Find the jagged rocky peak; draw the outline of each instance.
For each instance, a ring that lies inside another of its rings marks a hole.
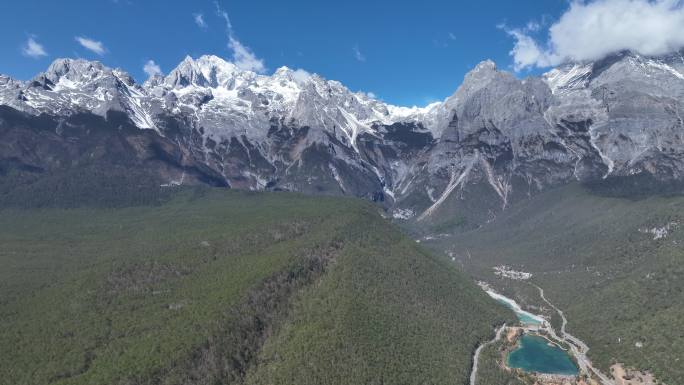
[[[538,78],[519,79],[509,72],[499,71],[491,60],[482,62],[466,75],[464,81],[455,94],[445,101],[445,111],[451,114],[448,126],[444,134],[447,140],[475,148],[482,152],[483,148],[495,152],[513,145],[513,156],[518,149],[522,155],[525,149],[516,147],[516,143],[539,141],[552,129],[544,117],[545,112],[554,103],[550,88]],[[452,146],[448,145],[445,152],[450,151]]]
[[[0,85],[3,85],[7,83],[12,80],[12,78],[6,75],[2,74],[0,74]]]
[[[60,58],[53,61],[46,71],[39,74],[26,84],[28,88],[55,92],[72,92],[86,91],[116,94],[116,89],[136,88],[139,92],[143,89],[136,83],[132,76],[122,69],[111,69],[100,62],[81,59]],[[98,95],[87,95],[91,97],[98,97]]]
[[[76,112],[88,112],[105,117],[109,111],[118,111],[127,114],[133,123],[140,128],[155,128],[151,114],[143,105],[143,100],[147,98],[145,90],[126,72],[121,69],[112,69],[97,61],[90,61],[82,59],[62,59],[54,60],[45,72],[39,74],[18,90],[6,87],[0,90],[0,101],[15,108],[35,115],[43,113],[56,116],[68,116]]]
[[[315,79],[322,80],[319,76],[315,74],[311,74],[306,71],[298,69],[294,70],[286,66],[281,66],[273,73],[273,78],[278,79],[289,81],[297,82],[299,84],[305,84],[310,82]]]
[[[134,79],[130,74],[119,68],[117,68],[112,71],[113,75],[128,86],[137,86],[137,85]]]
[[[171,88],[183,88],[188,86],[209,87],[213,88],[218,87],[222,87],[230,89],[234,88],[233,80],[238,75],[251,78],[257,75],[252,72],[239,70],[234,64],[214,55],[204,55],[195,60],[188,56],[173,70],[167,75],[164,81],[165,85]]]
[[[462,83],[451,96],[445,100],[445,104],[449,107],[454,107],[459,99],[461,99],[484,87],[499,75],[502,73],[498,71],[496,64],[491,60],[488,59],[481,62],[473,69],[466,74]],[[508,76],[513,76],[512,74],[504,73]]]
[[[493,82],[510,84],[519,80],[511,73],[506,71],[499,71],[495,63],[489,59],[481,62],[472,70],[465,75],[463,83],[457,90],[455,95],[460,98],[464,98],[470,96],[479,90],[490,86]]]
[[[475,68],[470,71],[465,75],[464,80],[461,87],[465,86],[469,87],[486,84],[494,78],[501,73],[498,69],[495,63],[491,60],[487,59],[479,63]]]
[[[158,86],[162,85],[164,81],[164,76],[160,74],[152,74],[143,84],[143,88],[147,89],[151,89]]]
[[[493,60],[489,59],[485,59],[476,65],[466,76],[474,76],[478,74],[484,74],[491,73],[497,71],[497,65]]]
[[[417,119],[430,128],[435,137],[440,137],[446,132],[449,125],[464,112],[463,109],[470,100],[480,91],[484,89],[490,88],[495,90],[494,94],[500,94],[497,90],[501,90],[505,93],[513,90],[517,85],[522,84],[514,75],[508,72],[498,70],[496,64],[491,60],[488,59],[481,62],[473,69],[466,74],[462,83],[452,95],[448,97],[441,103],[432,105],[425,108]]]
[[[90,61],[83,59],[78,59],[60,58],[53,61],[46,71],[33,79],[41,78],[41,76],[56,84],[63,78],[73,82],[81,82],[90,81],[111,72],[111,70],[98,61]]]
[[[7,86],[11,85],[20,84],[22,83],[6,75],[2,74],[0,74],[0,86]]]

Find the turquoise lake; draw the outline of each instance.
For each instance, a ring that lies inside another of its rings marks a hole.
[[[519,346],[509,354],[507,359],[509,367],[521,369],[525,371],[551,374],[574,375],[578,375],[578,369],[575,364],[571,359],[567,352],[554,345],[550,346],[545,338],[533,335],[524,334],[519,341]]]

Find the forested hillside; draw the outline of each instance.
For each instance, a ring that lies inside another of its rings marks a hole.
[[[472,353],[479,341],[491,338],[495,326],[511,316],[484,294],[452,264],[431,256],[381,217],[376,206],[353,199],[309,197],[285,193],[252,193],[205,189],[170,192],[150,204],[111,208],[94,205],[80,207],[4,208],[0,212],[0,376],[10,384],[194,384],[203,383],[296,384],[403,383],[462,384],[469,375]]]

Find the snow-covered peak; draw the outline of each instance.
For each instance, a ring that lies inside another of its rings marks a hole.
[[[469,74],[479,74],[477,73],[496,71],[497,69],[496,63],[490,59],[486,59],[477,64],[475,68],[469,72],[471,73]]]
[[[70,82],[79,83],[86,83],[107,75],[111,75],[112,71],[101,63],[97,61],[91,61],[80,59],[59,58],[53,61],[46,71],[38,75],[34,80],[43,76],[53,83],[57,84],[61,79],[65,79]]]
[[[5,88],[7,87],[12,88],[17,88],[22,87],[24,83],[20,81],[14,79],[8,76],[1,74],[0,75],[0,87]]]
[[[147,89],[151,89],[155,87],[160,86],[164,81],[164,76],[160,74],[154,74],[148,78],[143,84],[143,88]]]
[[[45,72],[39,74],[27,83],[8,81],[4,85],[0,80],[0,103],[34,114],[44,113],[59,116],[63,116],[85,111],[104,116],[111,110],[125,112],[139,128],[156,128],[152,118],[144,105],[147,98],[145,90],[137,84],[129,74],[120,69],[111,69],[99,62],[80,59],[66,59],[62,58],[54,61]]]
[[[61,58],[54,61],[46,71],[35,76],[27,85],[32,88],[38,88],[44,91],[62,92],[60,91],[84,93],[88,96],[98,98],[97,93],[113,92],[117,89],[135,88],[139,91],[143,90],[134,80],[130,74],[121,69],[112,69],[97,61],[90,61],[82,59],[75,59]]]
[[[569,63],[553,69],[544,74],[542,78],[551,89],[553,93],[563,96],[574,91],[590,88],[594,88],[603,85],[627,81],[641,83],[643,87],[647,87],[656,94],[661,93],[672,96],[681,96],[684,91],[682,85],[684,78],[684,55],[680,52],[660,57],[650,57],[627,51],[623,51],[607,57],[597,62],[581,63]]]
[[[255,74],[249,71],[241,71],[234,64],[214,55],[204,55],[195,60],[192,57],[188,56],[173,70],[166,76],[164,83],[171,88],[181,88],[189,86],[210,87],[221,87],[230,88],[233,86],[232,82],[238,74],[244,77],[253,78]]]

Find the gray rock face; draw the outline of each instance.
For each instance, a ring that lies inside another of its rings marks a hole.
[[[139,85],[122,70],[113,70],[93,61],[59,59],[47,71],[24,83],[0,75],[0,104],[31,114],[64,117],[84,112],[106,117],[111,110],[124,113],[137,128],[151,129],[185,149],[189,155],[221,175],[233,187],[252,189],[280,189],[359,196],[381,201],[403,213],[412,212],[420,221],[459,207],[472,196],[489,196],[486,210],[499,210],[512,200],[539,190],[574,180],[588,183],[645,174],[662,182],[681,181],[684,175],[684,151],[682,114],[684,91],[684,57],[680,52],[654,59],[624,52],[593,63],[567,64],[536,78],[518,79],[512,74],[498,70],[492,61],[484,61],[468,74],[456,92],[444,101],[424,108],[406,108],[389,105],[312,74],[282,67],[269,77],[242,70],[217,57],[187,58],[165,77],[156,76]]]
[[[483,62],[467,76],[458,91],[444,103],[452,113],[451,120],[435,147],[431,150],[427,164],[428,175],[414,191],[435,188],[443,193],[439,195],[424,193],[429,205],[419,218],[424,220],[439,213],[451,195],[458,191],[457,198],[467,203],[469,194],[482,192],[472,186],[487,185],[495,192],[504,208],[512,197],[523,192],[529,193],[568,181],[599,182],[639,175],[648,175],[650,179],[662,182],[681,182],[684,150],[682,139],[682,89],[684,82],[682,54],[675,54],[660,58],[649,58],[629,53],[621,53],[596,63],[572,64],[552,70],[541,78],[517,79],[510,74],[497,71],[492,62]]]
[[[592,98],[601,102],[605,116],[592,127],[594,142],[604,156],[612,175],[632,175],[644,172],[657,175],[661,178],[682,179],[681,168],[674,168],[667,166],[672,160],[680,164],[683,145],[681,133],[684,128],[680,114],[684,104],[684,75],[676,69],[681,67],[681,57],[672,56],[664,59],[646,58],[634,55],[628,55],[607,68],[597,68],[587,86]]]

